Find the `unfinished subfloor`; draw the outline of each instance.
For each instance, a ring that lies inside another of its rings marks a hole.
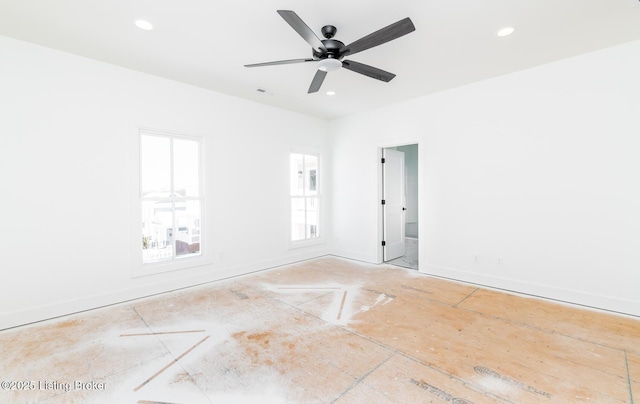
[[[2,388],[0,402],[21,403],[41,402],[152,403],[273,403],[288,402],[387,403],[627,403],[640,402],[640,320],[495,291],[423,275],[390,265],[370,265],[332,257],[326,257],[246,276],[0,332]]]

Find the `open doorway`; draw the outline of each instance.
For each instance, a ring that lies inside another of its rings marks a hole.
[[[382,197],[383,261],[387,263],[417,270],[419,266],[418,255],[418,209],[419,205],[418,196],[418,144],[382,148]]]

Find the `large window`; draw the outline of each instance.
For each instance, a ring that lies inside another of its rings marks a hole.
[[[320,196],[319,155],[291,153],[290,156],[290,186],[291,208],[291,241],[299,241],[319,238],[321,230],[320,227]]]
[[[201,182],[200,139],[176,136],[142,131],[140,137],[140,198],[142,218],[142,237],[141,244],[143,264],[166,262],[201,255],[202,235],[202,212],[203,202]]]

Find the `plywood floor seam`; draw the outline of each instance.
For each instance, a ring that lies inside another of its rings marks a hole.
[[[553,403],[632,403],[640,396],[640,320],[599,312],[427,276],[388,265],[373,265],[332,257],[323,257],[241,277],[105,308],[39,324],[0,332],[0,373],[7,382],[0,392],[0,402],[23,403],[225,403]]]
[[[483,313],[472,310],[467,310],[477,314],[494,318],[497,320],[503,321],[515,325],[528,328],[538,331],[552,334],[556,334],[562,336],[574,339],[580,341],[597,345],[601,346],[604,348],[608,348],[620,351],[626,351],[618,347],[592,340],[580,338],[573,335],[557,331],[550,329],[540,327],[522,322],[513,321],[506,318],[495,316],[489,316]]]
[[[432,369],[450,378],[451,380],[461,384],[468,388],[488,397],[493,400],[506,403],[513,404],[513,402],[501,397],[495,395],[491,392],[483,389],[456,376],[447,373],[444,369],[440,369],[428,363],[426,363],[416,358],[402,352],[398,352],[398,354],[404,356],[409,360],[420,364],[425,367]]]
[[[628,353],[625,349],[624,353],[625,355],[625,364],[627,372],[627,380],[629,388],[629,392],[630,402],[632,404],[634,403],[634,399],[633,388],[632,389],[633,384],[633,380],[631,377],[631,371],[630,373],[629,364]]]
[[[466,296],[460,301],[452,306],[454,307],[458,307],[464,303],[468,298],[472,297],[475,292],[476,294],[476,290],[477,292],[479,288],[476,288],[470,293]]]
[[[362,382],[372,373],[377,370],[396,355],[399,352],[395,351],[390,356],[385,359],[383,359],[380,363],[376,365],[371,369],[356,380],[334,399],[330,403],[335,403],[339,401],[344,396],[347,394]]]

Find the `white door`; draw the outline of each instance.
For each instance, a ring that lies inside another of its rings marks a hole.
[[[384,202],[383,207],[383,236],[384,244],[383,251],[384,261],[389,261],[405,255],[405,214],[404,153],[395,150],[387,149],[383,149],[383,198]]]

